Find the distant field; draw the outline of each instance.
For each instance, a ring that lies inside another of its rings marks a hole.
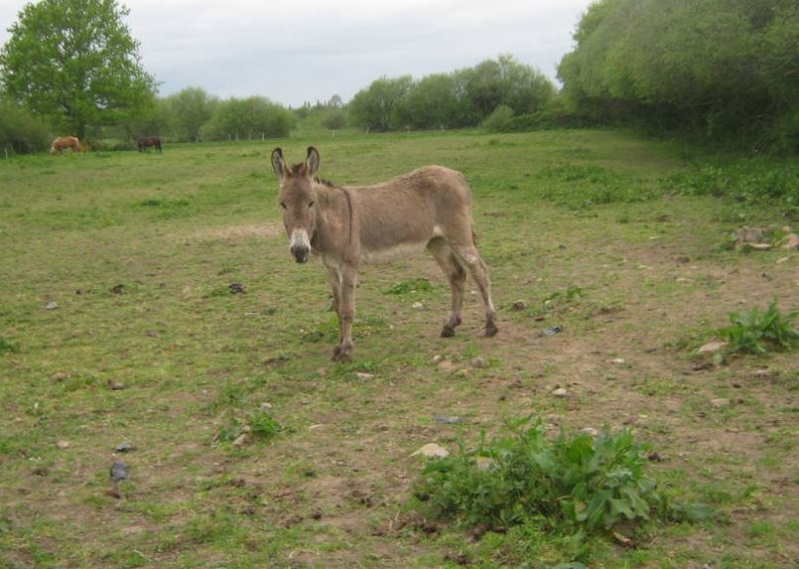
[[[799,367],[794,353],[735,358],[720,366],[691,356],[735,312],[776,301],[785,314],[799,309],[799,252],[777,249],[745,253],[730,246],[730,233],[743,225],[779,229],[790,222],[768,207],[755,208],[732,200],[669,194],[661,178],[687,168],[679,148],[615,132],[557,131],[506,136],[464,132],[397,135],[348,135],[233,144],[165,145],[163,154],[124,152],[29,156],[0,161],[0,568],[257,567],[553,567],[570,561],[552,535],[530,559],[518,534],[488,534],[479,539],[455,527],[426,525],[411,515],[412,487],[425,461],[412,453],[427,442],[454,449],[497,431],[508,418],[534,414],[555,429],[629,429],[656,453],[650,474],[682,500],[707,504],[718,511],[713,523],[646,525],[632,532],[634,547],[622,547],[612,536],[590,539],[585,567],[770,568],[799,566]],[[437,337],[449,309],[449,289],[433,260],[425,256],[363,269],[358,290],[353,364],[339,365],[329,361],[337,330],[321,266],[294,264],[281,225],[269,152],[280,145],[288,161],[300,161],[311,143],[321,151],[320,177],[342,184],[371,183],[433,162],[463,171],[472,186],[480,250],[490,267],[500,331],[496,338],[481,338],[482,307],[476,294],[468,294],[463,324],[454,339]],[[113,461],[123,462],[130,472],[115,497],[108,471]],[[541,329],[562,326],[559,334],[542,336]],[[127,441],[135,447],[126,453],[114,449]]]

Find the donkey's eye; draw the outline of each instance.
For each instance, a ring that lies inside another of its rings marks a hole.
[[[280,207],[284,210],[288,209],[287,208],[286,204],[284,202],[280,202]]]
[[[313,207],[315,203],[314,201],[311,201],[308,206],[309,209]]]

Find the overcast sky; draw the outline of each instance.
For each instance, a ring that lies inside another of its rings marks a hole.
[[[554,80],[558,61],[573,48],[572,31],[592,0],[301,0],[130,0],[122,3],[132,10],[126,21],[135,39],[139,41],[143,67],[159,81],[159,95],[167,96],[187,87],[199,87],[219,98],[261,96],[291,107],[328,100],[337,94],[346,102],[377,78],[410,75],[417,79],[435,73],[450,73],[508,53],[521,63],[535,67]],[[0,43],[7,41],[9,28],[26,2],[22,0],[0,0]]]

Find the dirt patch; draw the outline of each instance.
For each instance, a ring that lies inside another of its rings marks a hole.
[[[236,241],[252,238],[275,238],[283,234],[283,227],[278,223],[265,223],[261,224],[253,224],[233,226],[206,228],[194,231],[188,235],[182,234],[173,237],[190,241],[204,241],[213,240]]]

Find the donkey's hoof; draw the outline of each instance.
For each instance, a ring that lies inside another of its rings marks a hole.
[[[485,330],[485,337],[491,337],[495,336],[498,332],[498,328],[495,324],[491,323],[492,324],[487,324]]]
[[[337,346],[334,350],[332,361],[339,363],[347,363],[351,362],[351,355],[349,351]]]
[[[455,334],[455,330],[453,327],[449,326],[444,326],[441,332],[440,336],[443,338],[453,337]]]

